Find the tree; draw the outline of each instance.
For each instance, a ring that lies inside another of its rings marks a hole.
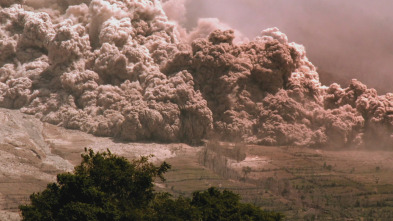
[[[197,191],[193,193],[193,197],[190,205],[197,207],[200,211],[202,220],[209,221],[214,221],[218,220],[223,221],[237,221],[244,220],[273,221],[280,220],[284,217],[280,213],[270,212],[264,211],[259,208],[250,204],[242,203],[241,204],[239,195],[227,190],[221,191],[214,187],[212,187],[207,190],[202,192]]]
[[[30,196],[31,204],[19,206],[24,221],[35,220],[76,220],[80,221],[95,220],[115,221],[132,220],[147,220],[152,221],[179,220],[280,220],[282,215],[271,212],[266,212],[252,205],[240,203],[240,197],[229,191],[221,192],[215,188],[211,188],[204,192],[195,192],[192,199],[180,197],[174,198],[168,193],[155,193],[153,181],[157,177],[164,181],[163,174],[170,169],[170,165],[166,163],[156,166],[149,162],[149,157],[142,157],[131,162],[124,158],[114,155],[109,151],[101,153],[95,153],[89,148],[82,156],[82,163],[75,168],[73,173],[64,173],[57,175],[57,182],[48,184],[46,189],[40,193],[35,193]]]
[[[65,173],[57,175],[57,183],[50,183],[42,193],[35,193],[30,196],[31,205],[20,206],[24,220],[140,220],[144,209],[154,197],[153,181],[156,176],[164,180],[163,175],[171,166],[164,162],[158,167],[148,162],[148,157],[144,157],[130,162],[124,158],[113,155],[109,150],[103,153],[94,153],[91,149],[82,154],[83,161],[79,166],[75,167],[74,173]]]
[[[167,192],[163,193],[157,194],[155,200],[153,201],[152,208],[149,212],[149,215],[145,217],[145,220],[158,221],[173,221],[194,220],[200,220],[200,213],[197,208],[191,205],[190,202],[191,200],[188,198],[180,197],[175,199]]]

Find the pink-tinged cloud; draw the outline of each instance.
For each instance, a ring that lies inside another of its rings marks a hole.
[[[105,0],[52,2],[26,1],[25,5],[15,4],[4,4],[0,10],[0,107],[19,109],[24,113],[33,114],[43,121],[101,136],[109,136],[132,141],[150,140],[165,142],[185,142],[194,143],[206,138],[217,137],[224,140],[273,145],[332,146],[338,147],[376,144],[390,146],[393,142],[393,94],[378,96],[376,91],[353,79],[348,88],[342,88],[336,83],[328,87],[321,84],[316,68],[307,58],[304,46],[288,41],[288,37],[276,28],[268,28],[250,42],[243,38],[240,33],[230,29],[217,19],[201,19],[197,28],[188,31],[168,19],[160,1],[136,0]],[[176,5],[168,1],[164,5],[168,11]]]

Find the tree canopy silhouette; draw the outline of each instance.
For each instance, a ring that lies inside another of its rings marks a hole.
[[[165,162],[157,166],[149,162],[149,157],[141,157],[136,160],[129,161],[123,157],[116,156],[109,151],[95,153],[90,149],[86,149],[80,165],[76,166],[73,173],[63,173],[57,175],[57,182],[48,184],[46,189],[39,193],[35,193],[30,196],[31,205],[23,205],[19,207],[22,213],[23,220],[27,221],[48,220],[76,220],[80,221],[89,220],[115,221],[136,220],[223,220],[281,220],[282,214],[264,211],[252,205],[241,203],[238,195],[226,190],[222,192],[214,187],[202,192],[194,192],[192,199],[181,197],[176,198],[165,192],[158,193],[154,191],[154,181],[156,177],[164,181],[163,175],[171,166]]]

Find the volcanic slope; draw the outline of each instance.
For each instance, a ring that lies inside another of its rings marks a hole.
[[[71,172],[75,166],[79,164],[85,147],[91,148],[95,151],[105,151],[109,148],[112,153],[131,159],[135,159],[141,156],[146,156],[154,154],[152,160],[161,162],[166,159],[176,157],[177,153],[188,152],[192,149],[195,157],[195,150],[184,144],[166,144],[168,145],[150,143],[146,144],[140,143],[126,143],[116,142],[108,138],[101,138],[76,130],[68,130],[57,126],[42,122],[33,116],[23,114],[16,110],[11,110],[0,108],[0,216],[0,220],[20,220],[18,207],[19,205],[29,203],[29,196],[34,192],[38,192],[42,191],[46,188],[47,184],[56,180],[56,175],[63,172]]]
[[[392,220],[393,192],[393,151],[349,150],[333,150],[298,147],[283,147],[248,145],[218,142],[208,142],[205,146],[193,147],[177,143],[167,144],[119,142],[110,138],[97,137],[77,130],[70,130],[43,122],[33,116],[22,114],[18,110],[0,109],[0,220],[20,220],[18,205],[28,203],[30,193],[43,191],[48,183],[55,181],[56,174],[72,170],[74,165],[79,165],[84,147],[90,147],[97,151],[105,151],[108,147],[112,153],[131,159],[154,154],[153,161],[158,164],[164,160],[172,165],[172,169],[165,174],[166,182],[155,182],[156,190],[169,192],[175,195],[190,196],[193,191],[206,189],[213,186],[233,191],[241,195],[243,201],[252,203],[265,209],[282,212],[290,220],[343,220],[354,218]]]

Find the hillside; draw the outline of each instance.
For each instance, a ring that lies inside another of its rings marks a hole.
[[[205,146],[193,147],[183,144],[129,143],[119,142],[109,138],[101,138],[79,131],[66,129],[42,122],[31,116],[22,114],[16,110],[0,109],[0,158],[1,165],[0,182],[0,220],[18,220],[18,205],[26,202],[31,193],[43,190],[48,182],[53,182],[57,173],[70,170],[80,162],[80,155],[85,147],[91,147],[95,150],[104,150],[108,147],[114,153],[131,159],[143,155],[155,154],[155,161],[167,160],[174,168],[166,175],[167,181],[156,183],[157,190],[165,190],[177,195],[188,195],[193,191],[206,189],[211,186],[229,189],[240,194],[246,202],[250,202],[267,209],[283,212],[289,220],[313,220],[311,218],[339,220],[361,217],[379,217],[384,221],[393,214],[391,207],[393,203],[393,152],[380,150],[372,151],[358,149],[346,150],[327,150],[296,147],[259,146],[217,142],[208,142]]]
[[[81,159],[80,154],[84,151],[84,147],[90,147],[96,151],[110,149],[113,153],[132,158],[142,155],[146,155],[155,154],[154,160],[163,160],[167,158],[176,156],[172,149],[177,147],[177,144],[164,145],[151,143],[147,144],[139,143],[123,143],[114,141],[108,138],[97,138],[92,135],[73,130],[69,130],[46,123],[43,123],[32,116],[26,115],[21,113],[17,110],[0,109],[0,216],[0,220],[12,220],[17,217],[18,205],[27,202],[28,196],[34,192],[41,191],[45,188],[47,183],[55,181],[56,174],[66,171],[71,171],[75,165],[79,164]],[[190,149],[186,144],[182,149]]]

